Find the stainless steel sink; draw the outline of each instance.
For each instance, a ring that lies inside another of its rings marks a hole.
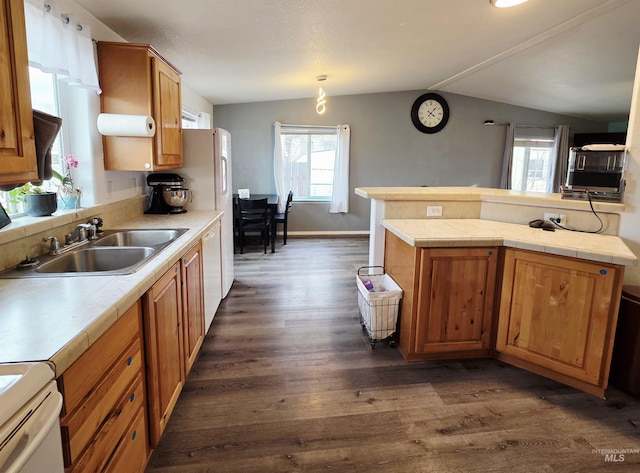
[[[154,229],[152,230],[115,230],[107,232],[101,237],[93,243],[93,246],[113,246],[120,247],[155,246],[164,244],[173,241],[185,231],[185,229]]]
[[[38,257],[39,263],[23,269],[15,268],[0,272],[0,279],[32,278],[37,277],[57,277],[103,275],[123,275],[130,274],[138,270],[180,236],[186,232],[187,228],[177,229],[123,229],[106,231],[97,239],[55,256],[47,255]]]
[[[75,251],[61,255],[37,267],[34,272],[41,273],[70,273],[105,272],[122,270],[126,268],[128,272],[132,272],[136,266],[151,256],[156,251],[152,248],[148,247],[90,247],[86,248],[81,248]]]

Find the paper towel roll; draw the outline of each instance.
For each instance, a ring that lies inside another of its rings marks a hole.
[[[153,137],[155,134],[155,122],[152,116],[138,115],[114,114],[105,114],[103,113],[98,116],[97,123],[98,130],[102,135],[109,136],[147,137]]]

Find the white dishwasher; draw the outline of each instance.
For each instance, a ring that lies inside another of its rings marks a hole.
[[[203,246],[202,250],[203,260],[204,310],[205,308],[205,334],[211,325],[216,311],[222,299],[222,277],[221,254],[221,226],[218,221],[206,233],[202,238]]]
[[[57,388],[52,369],[45,363],[18,363],[14,364],[0,364],[0,473],[64,473],[59,417],[62,405],[62,397]]]

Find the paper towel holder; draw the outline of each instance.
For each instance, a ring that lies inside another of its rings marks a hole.
[[[156,131],[155,122],[152,116],[140,115],[114,114],[102,113],[97,118],[97,127],[100,134],[104,136],[125,137],[144,137],[148,138],[154,136]]]

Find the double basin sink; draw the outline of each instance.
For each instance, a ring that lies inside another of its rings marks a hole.
[[[51,277],[70,276],[105,275],[118,275],[131,274],[140,268],[167,246],[189,229],[155,229],[115,230],[105,231],[99,238],[77,248],[56,256],[43,256],[38,258],[40,263],[36,265],[30,264],[23,268],[19,267],[0,273],[0,278]]]

